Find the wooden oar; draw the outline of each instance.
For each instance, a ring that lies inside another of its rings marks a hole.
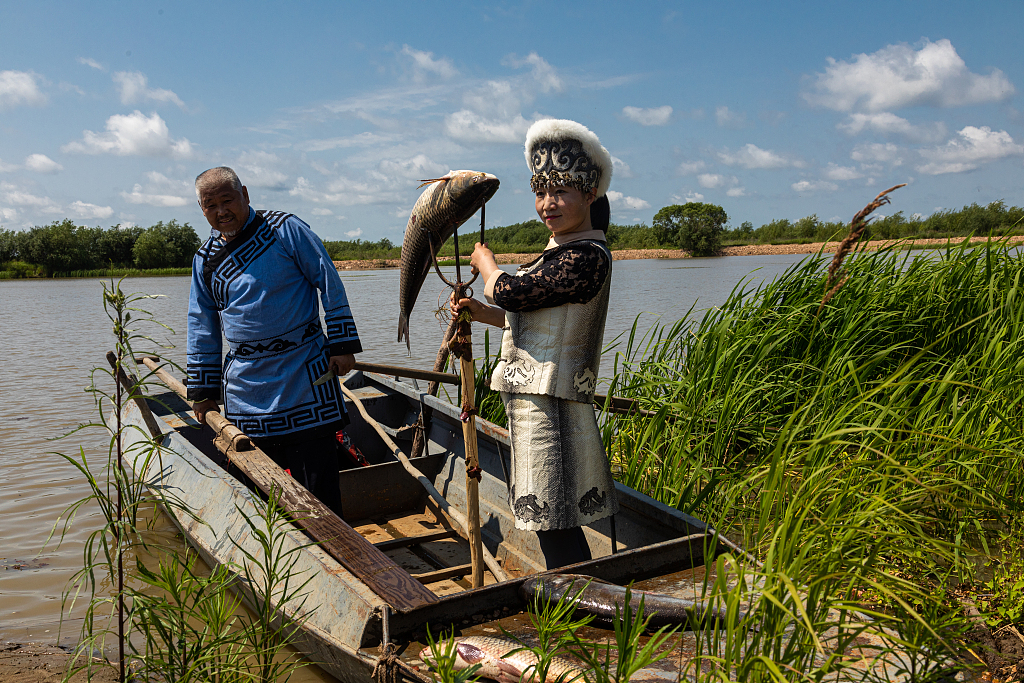
[[[376,373],[384,375],[403,377],[450,384],[460,384],[461,380],[458,375],[441,372],[424,370],[379,364],[356,362],[353,369]]]
[[[408,612],[424,605],[438,602],[438,597],[357,532],[317,498],[290,476],[259,448],[255,448],[244,434],[218,412],[208,411],[205,421],[218,431],[217,447],[267,495],[278,490],[278,504],[289,513],[290,520],[309,534],[320,547],[393,608],[401,612]],[[169,387],[187,401],[187,388],[150,358],[144,358],[143,363]],[[244,438],[245,450],[238,449]]]

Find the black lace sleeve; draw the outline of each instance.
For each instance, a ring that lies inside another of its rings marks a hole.
[[[598,294],[610,272],[610,262],[606,253],[601,247],[591,243],[577,242],[564,245],[544,254],[542,264],[530,273],[519,275],[502,274],[495,282],[493,293],[493,302],[505,310],[523,312],[558,306],[568,303],[586,303]]]

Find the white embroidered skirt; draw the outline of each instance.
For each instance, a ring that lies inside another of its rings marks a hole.
[[[519,529],[534,531],[571,528],[585,525],[616,513],[618,509],[613,480],[592,405],[540,395],[501,393],[506,409],[512,446],[512,484],[509,501]]]

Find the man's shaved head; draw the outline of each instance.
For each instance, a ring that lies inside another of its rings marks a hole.
[[[197,198],[202,202],[202,193],[208,188],[216,187],[229,182],[233,189],[241,194],[243,189],[243,186],[234,170],[229,167],[222,166],[209,169],[197,176],[195,183]]]

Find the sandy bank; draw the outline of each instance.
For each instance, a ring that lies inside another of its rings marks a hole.
[[[60,647],[37,644],[0,643],[0,681],[15,681],[19,683],[55,683],[61,679],[69,667],[71,656]],[[118,680],[117,670],[104,667],[95,670],[92,680],[96,683],[111,683]],[[87,673],[81,672],[70,679],[72,683],[79,683],[87,680]]]
[[[835,252],[840,242],[815,242],[817,243],[775,245],[765,244],[723,247],[720,256],[740,256],[790,254],[813,254],[821,250],[827,253]],[[666,259],[690,258],[689,252],[682,250],[660,249],[646,250],[612,250],[613,260]],[[400,259],[374,259],[366,260],[334,261],[337,270],[366,270],[392,268],[399,268]],[[904,242],[905,244],[920,247],[944,246],[948,244],[959,244],[963,238],[923,238]],[[535,253],[497,254],[495,257],[498,264],[519,264],[531,261],[540,255]],[[862,248],[871,251],[895,244],[896,240],[878,240],[869,242]],[[1008,239],[1011,244],[1024,244],[1024,236],[1015,236]],[[977,243],[987,241],[988,237],[973,237],[970,242]]]

